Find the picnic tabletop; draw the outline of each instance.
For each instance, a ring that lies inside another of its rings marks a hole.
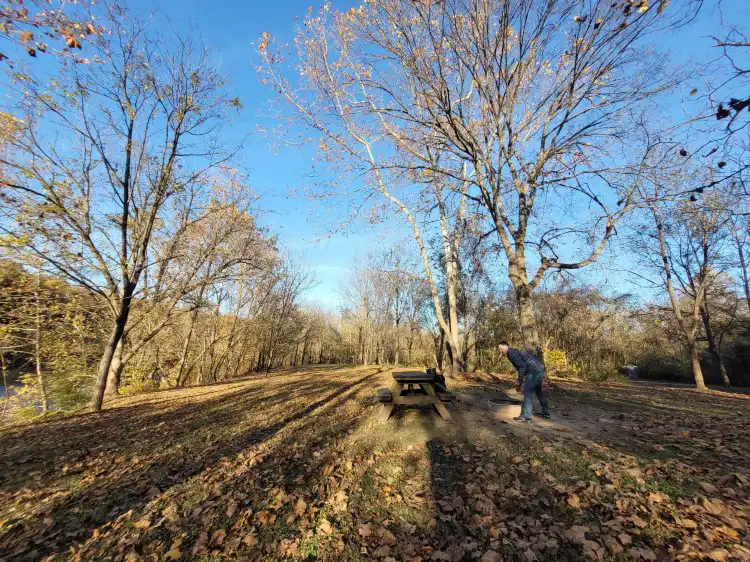
[[[396,405],[432,405],[441,418],[448,420],[452,419],[438,392],[442,387],[438,386],[437,377],[433,374],[425,372],[406,371],[392,373],[395,382],[393,386],[391,400],[383,405],[379,420],[383,422],[387,421]]]

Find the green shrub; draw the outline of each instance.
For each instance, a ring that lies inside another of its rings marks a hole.
[[[148,379],[146,380],[131,380],[125,385],[120,387],[120,394],[127,396],[157,391],[159,386],[152,380]]]

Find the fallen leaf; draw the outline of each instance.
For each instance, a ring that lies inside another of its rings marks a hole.
[[[211,538],[211,544],[216,544],[214,545],[220,546],[224,541],[226,537],[226,531],[223,529],[219,529],[214,531]]]
[[[586,539],[585,534],[591,530],[585,526],[574,525],[564,532],[564,538],[572,542],[581,544]]]
[[[226,515],[228,517],[233,517],[238,507],[236,502],[232,501],[228,506],[227,508]]]
[[[714,549],[706,556],[711,560],[715,561],[720,562],[727,560],[729,553],[726,549]]]
[[[301,498],[300,497],[295,505],[294,512],[297,516],[303,516],[307,509],[307,505],[305,501]]]
[[[633,515],[630,519],[637,527],[644,528],[649,524],[637,515]]]
[[[709,483],[705,482],[699,482],[700,487],[707,493],[715,493],[719,490],[715,486]]]
[[[579,508],[581,507],[580,503],[580,499],[578,495],[574,494],[569,494],[567,501],[568,505],[569,505],[574,508]]]
[[[724,511],[724,507],[723,503],[718,500],[712,500],[704,499],[703,503],[703,507],[705,511],[711,515],[720,515]]]
[[[326,519],[322,519],[319,523],[318,527],[318,531],[323,534],[325,535],[329,535],[331,534],[333,530],[330,522]]]
[[[366,523],[368,524],[364,524],[360,525],[358,530],[359,534],[363,537],[368,537],[372,535],[372,528],[370,523]]]
[[[178,560],[182,555],[180,548],[183,539],[176,539],[172,544],[169,551],[165,552],[163,559],[166,560]]]
[[[618,540],[623,544],[621,545],[627,546],[631,544],[632,543],[632,539],[629,534],[624,533],[622,533],[618,535]]]
[[[668,498],[659,492],[649,492],[649,500],[655,503],[659,503],[663,502],[668,499]]]
[[[640,560],[653,561],[658,560],[654,552],[647,548],[632,548],[627,551],[628,556],[629,556],[634,560]]]
[[[172,522],[178,520],[179,518],[178,508],[176,504],[171,504],[162,510],[162,514],[167,520]]]
[[[151,525],[151,521],[148,519],[143,518],[135,523],[134,522],[134,527],[141,530],[149,528]]]
[[[503,562],[503,559],[501,555],[495,551],[489,549],[484,555],[481,560],[481,562]]]

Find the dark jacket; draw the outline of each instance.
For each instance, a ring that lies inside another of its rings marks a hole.
[[[509,348],[507,354],[508,359],[518,372],[519,383],[522,383],[527,375],[533,372],[544,371],[544,366],[540,360],[532,354],[523,352],[515,348]]]

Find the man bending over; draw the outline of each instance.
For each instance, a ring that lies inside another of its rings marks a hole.
[[[522,352],[515,348],[510,347],[507,342],[503,341],[498,346],[499,351],[506,356],[518,373],[518,382],[515,389],[520,390],[522,385],[524,386],[524,402],[521,415],[513,419],[517,421],[532,422],[532,409],[533,395],[536,393],[542,409],[541,417],[550,418],[548,403],[545,395],[542,390],[542,383],[545,372],[544,366],[538,358],[531,354]]]

